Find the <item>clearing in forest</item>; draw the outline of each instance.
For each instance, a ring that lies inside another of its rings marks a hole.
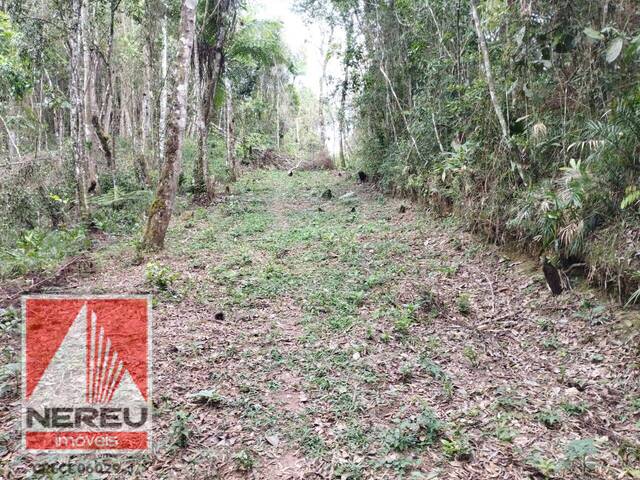
[[[166,251],[141,262],[130,244],[111,245],[96,256],[97,273],[54,290],[71,294],[154,293],[154,453],[140,458],[114,457],[116,462],[132,466],[134,478],[254,478],[258,479],[373,478],[485,479],[492,478],[638,478],[640,465],[640,391],[638,387],[637,346],[628,341],[624,313],[603,302],[587,289],[552,298],[538,269],[472,237],[448,220],[436,219],[423,209],[411,205],[400,214],[401,200],[391,199],[338,173],[260,171],[245,175],[223,201],[204,209],[182,206],[169,233]],[[0,415],[0,477],[22,477],[30,471],[35,460],[18,453],[18,392],[4,390]],[[19,361],[19,324],[17,320],[0,329],[2,363]],[[322,199],[325,189],[332,189],[332,199]]]

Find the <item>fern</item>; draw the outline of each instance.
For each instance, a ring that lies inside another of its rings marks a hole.
[[[640,189],[635,186],[628,186],[625,192],[625,196],[621,203],[621,209],[625,209],[631,205],[635,204],[640,202]]]

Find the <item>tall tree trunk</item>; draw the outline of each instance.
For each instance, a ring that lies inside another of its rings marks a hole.
[[[353,21],[351,17],[347,25],[346,39],[346,43],[343,61],[344,73],[343,80],[341,86],[341,93],[340,106],[338,114],[339,128],[339,167],[342,168],[346,167],[345,148],[346,110],[346,100],[348,91],[349,79],[349,68],[353,34]]]
[[[150,44],[152,40],[147,33],[147,37],[144,46],[144,63],[143,90],[141,108],[140,130],[141,150],[146,159],[149,155],[151,116],[152,90],[151,84],[152,80],[152,69],[151,65],[152,59],[152,49]]]
[[[88,0],[82,0],[82,8],[80,28],[81,34],[82,65],[83,75],[83,93],[82,127],[84,134],[84,154],[86,158],[86,177],[87,183],[86,187],[88,193],[93,193],[99,190],[96,156],[96,138],[93,133],[91,127],[95,104],[95,77],[96,73],[93,68],[92,53],[90,47],[90,33],[89,6],[90,4]]]
[[[227,160],[227,165],[230,171],[231,179],[234,182],[237,178],[237,168],[235,154],[235,137],[233,112],[232,93],[232,88],[230,80],[226,77],[225,81],[226,99],[226,128]]]
[[[83,95],[81,91],[82,79],[82,33],[81,28],[83,4],[83,0],[72,0],[72,15],[68,43],[70,54],[70,80],[69,84],[70,94],[70,133],[72,141],[72,157],[76,182],[76,188],[77,204],[81,218],[85,221],[89,222],[90,212],[87,199],[86,176],[85,138],[84,127],[84,114]]]
[[[176,59],[176,81],[174,90],[172,94],[172,108],[167,127],[167,136],[165,150],[165,157],[161,172],[155,197],[149,209],[147,223],[143,239],[142,248],[150,250],[158,250],[163,248],[167,229],[170,221],[178,184],[178,178],[181,168],[183,135],[186,126],[188,90],[192,48],[194,36],[197,0],[183,0],[181,12],[179,48]]]
[[[330,57],[329,51],[331,47],[331,42],[333,38],[334,29],[332,24],[331,26],[326,41],[326,50],[325,47],[324,37],[322,40],[322,44],[320,49],[320,53],[323,59],[321,75],[319,82],[319,96],[318,113],[321,149],[326,149],[326,134],[325,109],[326,101],[324,93],[324,89],[326,81],[327,68]]]
[[[208,197],[212,195],[211,183],[209,179],[208,164],[208,140],[210,129],[212,103],[224,66],[224,57],[223,53],[224,45],[235,21],[234,0],[221,0],[217,2],[215,14],[217,31],[215,41],[212,48],[207,38],[200,38],[197,43],[199,50],[195,56],[198,60],[200,86],[198,98],[198,118],[197,122],[198,138],[198,151],[196,161],[194,165],[194,194],[201,196],[205,195]],[[207,31],[205,22],[209,21],[213,12],[208,12],[209,4],[207,3],[203,17],[202,32]],[[233,9],[232,19],[227,18]]]
[[[162,42],[161,65],[161,71],[162,79],[160,97],[160,104],[158,133],[159,145],[159,158],[161,164],[163,162],[165,153],[166,129],[167,105],[167,95],[168,87],[167,83],[168,67],[168,45],[167,22],[166,5],[164,5],[164,10],[165,9],[162,21]]]
[[[478,39],[479,45],[483,59],[484,69],[489,91],[492,104],[497,118],[501,128],[503,139],[508,142],[509,139],[509,133],[507,125],[500,102],[497,97],[495,86],[486,39],[482,29],[480,18],[476,7],[475,0],[470,0],[471,11]]]

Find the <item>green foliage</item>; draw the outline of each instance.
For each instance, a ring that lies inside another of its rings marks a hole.
[[[6,100],[11,97],[20,98],[25,94],[30,87],[29,77],[25,65],[25,60],[21,55],[19,49],[20,36],[8,15],[4,12],[0,10],[0,99]]]
[[[188,444],[192,432],[189,424],[191,421],[191,416],[186,412],[180,410],[176,412],[174,419],[170,427],[171,444],[176,447],[181,448],[185,448]]]
[[[598,449],[594,439],[579,439],[570,442],[565,448],[564,464],[568,467],[577,462],[586,468],[588,457],[598,454]]]
[[[536,419],[550,429],[560,428],[559,427],[562,421],[562,417],[559,411],[550,409],[549,409],[538,412],[536,415]]]
[[[0,249],[0,279],[30,273],[49,272],[55,269],[66,257],[74,255],[90,247],[90,240],[86,235],[84,228],[76,227],[77,228],[55,230],[35,229],[24,232],[12,247]]]
[[[471,309],[471,304],[469,295],[465,293],[463,293],[458,296],[457,301],[457,306],[458,310],[461,314],[466,315],[470,313]]]
[[[445,438],[441,439],[443,451],[446,457],[452,460],[467,460],[471,458],[472,450],[467,437],[463,434],[459,432],[455,432],[455,434],[449,438]]]
[[[173,271],[170,267],[153,262],[149,262],[145,268],[145,280],[151,285],[161,291],[168,291],[176,280],[179,278],[179,274]]]
[[[239,470],[247,472],[253,469],[256,462],[254,457],[250,451],[243,449],[236,453],[233,457],[234,460],[239,469]]]
[[[423,447],[433,445],[443,433],[444,426],[429,409],[424,409],[421,413],[404,420],[398,422],[396,426],[386,431],[384,435],[384,443],[391,449],[399,452],[403,452],[410,449]]]
[[[508,123],[509,138],[505,142],[493,108],[473,21],[459,22],[470,10],[466,1],[456,6],[441,0],[429,2],[429,8],[414,0],[392,3],[374,0],[368,9],[353,3],[335,0],[321,4],[330,11],[319,10],[348,29],[350,14],[360,19],[362,36],[350,48],[362,61],[349,64],[349,75],[359,81],[352,85],[360,166],[388,190],[427,199],[436,211],[457,213],[472,228],[501,241],[514,240],[533,252],[550,251],[563,263],[579,263],[589,256],[602,283],[614,284],[614,266],[603,258],[597,258],[590,247],[596,233],[609,225],[622,225],[631,236],[640,223],[637,213],[639,164],[637,146],[640,142],[640,88],[631,80],[639,75],[640,24],[628,20],[635,10],[626,2],[609,11],[605,28],[599,15],[588,1],[530,2],[524,7],[516,2],[492,1],[478,2],[483,31],[488,38],[489,55],[499,106]],[[624,266],[622,287],[634,291],[638,283],[631,276],[634,266]],[[624,265],[638,262],[625,251]],[[565,73],[569,64],[573,73],[569,80]]]
[[[530,466],[537,470],[544,478],[551,478],[555,473],[561,469],[561,466],[556,462],[550,459],[545,457],[539,452],[535,452],[528,457],[526,463]]]

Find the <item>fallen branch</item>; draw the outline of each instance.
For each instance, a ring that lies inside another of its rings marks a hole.
[[[62,265],[54,274],[44,278],[28,287],[21,290],[15,293],[11,296],[1,301],[2,305],[9,305],[18,299],[23,295],[31,293],[35,291],[39,288],[47,284],[57,280],[66,272],[68,268],[82,260],[86,259],[86,254],[80,254]]]

